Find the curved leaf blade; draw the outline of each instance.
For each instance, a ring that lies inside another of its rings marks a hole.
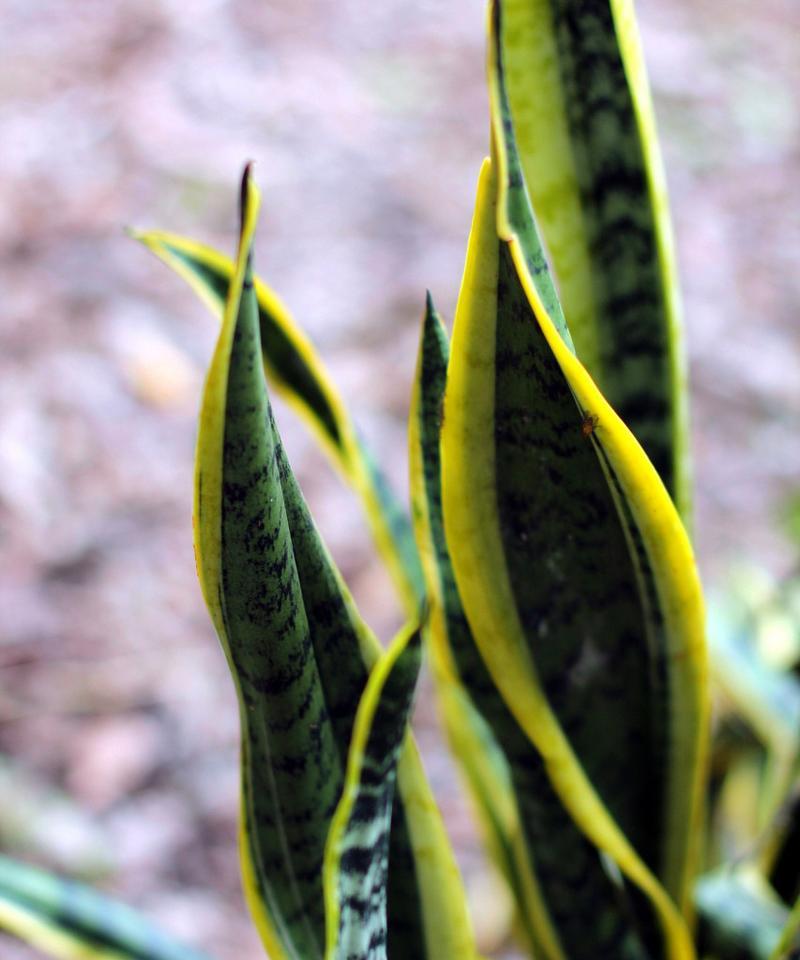
[[[521,727],[543,756],[552,785],[578,826],[650,899],[659,916],[671,957],[692,956],[687,932],[676,907],[654,875],[665,876],[675,900],[683,906],[691,873],[691,847],[699,827],[700,775],[707,706],[703,698],[702,608],[688,540],[656,473],[561,338],[539,299],[516,233],[505,234],[504,198],[509,184],[502,166],[498,185],[490,162],[485,162],[454,333],[442,442],[445,529],[460,594],[473,632],[493,679]],[[665,665],[672,699],[665,712],[659,678],[651,676],[652,664]],[[655,809],[662,820],[654,840],[644,812]],[[598,414],[587,436],[584,411]],[[609,727],[599,742],[596,723]],[[641,736],[655,728],[655,741]],[[662,760],[668,775],[658,776]]]
[[[206,383],[198,439],[195,510],[198,569],[204,596],[231,668],[240,704],[242,767],[241,851],[245,890],[251,911],[272,959],[321,960],[326,945],[322,870],[327,833],[342,792],[347,755],[358,703],[381,648],[361,620],[318,535],[285,456],[271,413],[262,367],[258,310],[251,278],[250,253],[257,206],[256,189],[245,176],[242,239],[219,338]],[[403,748],[390,840],[393,865],[388,894],[389,941],[427,945],[430,926],[438,923],[447,935],[461,936],[464,907],[449,848],[410,743]],[[431,906],[423,892],[431,876],[442,891]],[[439,909],[435,921],[429,915],[432,905]]]
[[[77,882],[63,878],[0,855],[0,930],[5,930],[58,960],[208,960],[207,955],[175,941],[156,928],[136,911]]]
[[[508,97],[524,178],[559,281],[560,294],[579,357],[601,390],[642,445],[685,517],[690,505],[686,375],[677,278],[664,176],[658,149],[653,110],[631,1],[615,0],[589,5],[576,0],[502,0],[501,42]]]
[[[335,466],[361,497],[373,537],[398,589],[407,611],[413,615],[422,596],[422,578],[408,515],[359,434],[325,368],[309,340],[297,326],[285,306],[271,289],[256,277],[254,281],[264,369],[269,382],[287,401],[310,427]],[[152,231],[132,234],[186,282],[217,317],[222,314],[234,270],[231,260],[207,246],[171,233]]]
[[[439,439],[448,350],[446,334],[429,298],[424,320],[410,422],[410,452],[413,517],[432,607],[429,635],[447,735],[466,774],[489,839],[489,845],[513,892],[525,933],[536,955],[556,960],[586,958],[643,958],[648,956],[636,930],[625,891],[613,881],[596,848],[578,830],[549,783],[542,759],[514,718],[486,670],[464,614],[444,536],[441,497]]]
[[[324,922],[318,879],[329,819],[338,799],[341,771],[334,730],[326,705],[295,560],[277,462],[275,432],[260,366],[258,317],[252,283],[251,250],[259,200],[247,171],[243,182],[242,227],[239,252],[221,330],[204,390],[197,449],[195,530],[198,570],[205,599],[232,670],[239,700],[242,735],[242,860],[248,903],[270,954],[277,957],[321,957]]]
[[[523,179],[510,115],[503,66],[501,0],[490,7],[489,82],[494,155],[498,163],[497,236],[506,241],[516,277],[509,288],[518,294],[523,311],[533,315],[549,345],[577,407],[584,450],[592,445],[614,502],[633,568],[640,607],[641,626],[640,643],[650,664],[648,682],[655,730],[650,733],[656,756],[664,763],[666,791],[661,811],[663,826],[657,860],[649,860],[678,904],[689,909],[691,879],[696,866],[708,748],[709,710],[702,596],[690,546],[683,527],[647,457],[574,354],[569,336],[564,337],[562,313],[550,309],[548,272],[538,242],[538,232]],[[526,379],[511,372],[498,394],[515,413],[503,390],[524,392]],[[518,319],[516,335],[508,322],[510,352],[525,348],[525,328]],[[592,503],[584,502],[583,521],[596,526]],[[648,859],[627,820],[623,828]],[[592,571],[587,569],[586,593],[591,595]],[[576,438],[565,420],[562,435]],[[552,446],[560,459],[566,451],[556,443]],[[514,437],[505,446],[514,458]],[[597,544],[584,531],[591,552]],[[497,473],[502,483],[507,474],[501,465]],[[564,415],[574,414],[568,402]]]

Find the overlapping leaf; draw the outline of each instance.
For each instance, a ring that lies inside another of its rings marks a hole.
[[[664,177],[658,151],[653,113],[631,0],[602,0],[593,4],[575,0],[503,0],[502,43],[510,106],[525,180],[559,283],[559,291],[579,358],[613,407],[639,440],[684,516],[688,512],[689,496],[686,380],[675,266]]]
[[[133,910],[79,883],[61,878],[0,855],[0,930],[5,930],[58,960],[208,960],[207,955],[174,941]]]
[[[300,414],[311,427],[336,466],[361,496],[373,535],[409,613],[416,611],[422,592],[421,572],[407,513],[394,494],[347,412],[335,387],[311,344],[294,322],[284,304],[262,281],[254,278],[264,370],[270,383]],[[221,318],[234,269],[232,261],[209,247],[170,233],[155,231],[133,235],[184,279],[216,316]]]
[[[521,924],[537,956],[554,960],[589,958],[644,958],[648,955],[631,918],[631,906],[624,891],[613,880],[596,848],[576,827],[549,782],[543,760],[510,711],[484,665],[463,611],[445,539],[442,515],[439,440],[448,351],[446,335],[429,299],[424,322],[410,422],[410,450],[413,515],[433,610],[430,629],[438,689],[449,739],[464,769],[488,835],[490,847],[514,894]]]
[[[443,491],[445,528],[459,591],[472,631],[491,675],[517,721],[543,758],[551,785],[578,826],[648,898],[657,912],[670,956],[691,956],[691,944],[678,910],[687,912],[700,820],[707,719],[702,604],[689,542],[665,489],[638,444],[573,355],[544,259],[517,160],[498,44],[498,6],[494,8],[490,77],[495,162],[484,167],[456,320],[443,426]]]
[[[242,860],[247,900],[273,960],[311,960],[324,955],[326,927],[322,880],[323,858],[328,829],[340,799],[357,706],[380,649],[361,621],[317,534],[283,452],[271,413],[262,370],[258,308],[252,281],[250,252],[258,202],[254,185],[245,177],[240,248],[219,338],[205,388],[198,442],[196,484],[196,549],[202,590],[232,671],[239,699],[242,736]],[[390,838],[392,874],[388,892],[389,953],[393,956],[470,956],[470,939],[457,872],[412,746],[403,747]],[[431,885],[439,891],[434,898],[426,894]]]

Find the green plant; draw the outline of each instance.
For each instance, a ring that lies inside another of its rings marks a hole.
[[[240,242],[235,261],[173,234],[145,233],[138,238],[185,279],[223,320],[200,411],[195,494],[195,538],[202,591],[237,685],[242,735],[242,870],[249,907],[272,959],[468,957],[476,955],[455,864],[407,725],[425,637],[448,737],[483,825],[487,845],[514,897],[520,938],[533,955],[552,960],[791,956],[800,919],[797,885],[776,870],[797,845],[797,682],[765,664],[729,623],[715,631],[715,669],[739,724],[718,723],[712,743],[703,602],[684,520],[689,512],[685,388],[671,245],[653,124],[630,4],[494,0],[489,14],[490,159],[484,162],[451,343],[428,296],[410,416],[411,522],[393,497],[316,356],[278,299],[252,273],[252,250],[259,200],[248,168],[242,182]],[[398,585],[410,622],[384,651],[364,624],[319,536],[285,456],[270,407],[266,382],[290,399],[363,500],[377,543]],[[90,942],[99,907],[87,892],[80,918],[46,878],[26,886],[23,869],[10,865],[0,877],[0,923],[34,937],[61,956],[177,958],[193,956],[109,925]],[[725,863],[726,796],[747,776],[754,780],[765,838],[743,864]]]

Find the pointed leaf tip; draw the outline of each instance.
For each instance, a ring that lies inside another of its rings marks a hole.
[[[240,194],[240,209],[244,209],[246,201],[248,188],[252,177],[252,172],[254,161],[250,160],[245,163],[242,174]]]

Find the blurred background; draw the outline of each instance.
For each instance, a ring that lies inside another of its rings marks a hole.
[[[125,225],[171,229],[234,250],[236,183],[244,160],[253,158],[264,198],[256,264],[315,342],[361,426],[400,490],[406,487],[405,421],[425,287],[450,319],[458,290],[478,168],[488,143],[482,0],[236,0],[80,0],[0,0],[0,849],[96,882],[222,960],[262,958],[240,897],[236,845],[237,727],[234,693],[196,585],[190,531],[193,443],[200,390],[217,325],[185,286],[122,233]],[[691,378],[697,553],[706,585],[724,591],[732,568],[747,561],[766,577],[783,578],[797,565],[798,553],[785,531],[800,479],[800,218],[797,213],[800,151],[800,7],[791,0],[640,0],[638,8],[668,174],[683,287]],[[385,641],[399,623],[399,609],[372,550],[358,507],[294,418],[278,404],[279,424],[307,499],[368,620]],[[464,872],[483,951],[510,957],[507,907],[483,860],[456,774],[439,739],[430,685],[423,683],[415,717],[424,757]],[[1,957],[28,960],[36,955],[0,937]]]

